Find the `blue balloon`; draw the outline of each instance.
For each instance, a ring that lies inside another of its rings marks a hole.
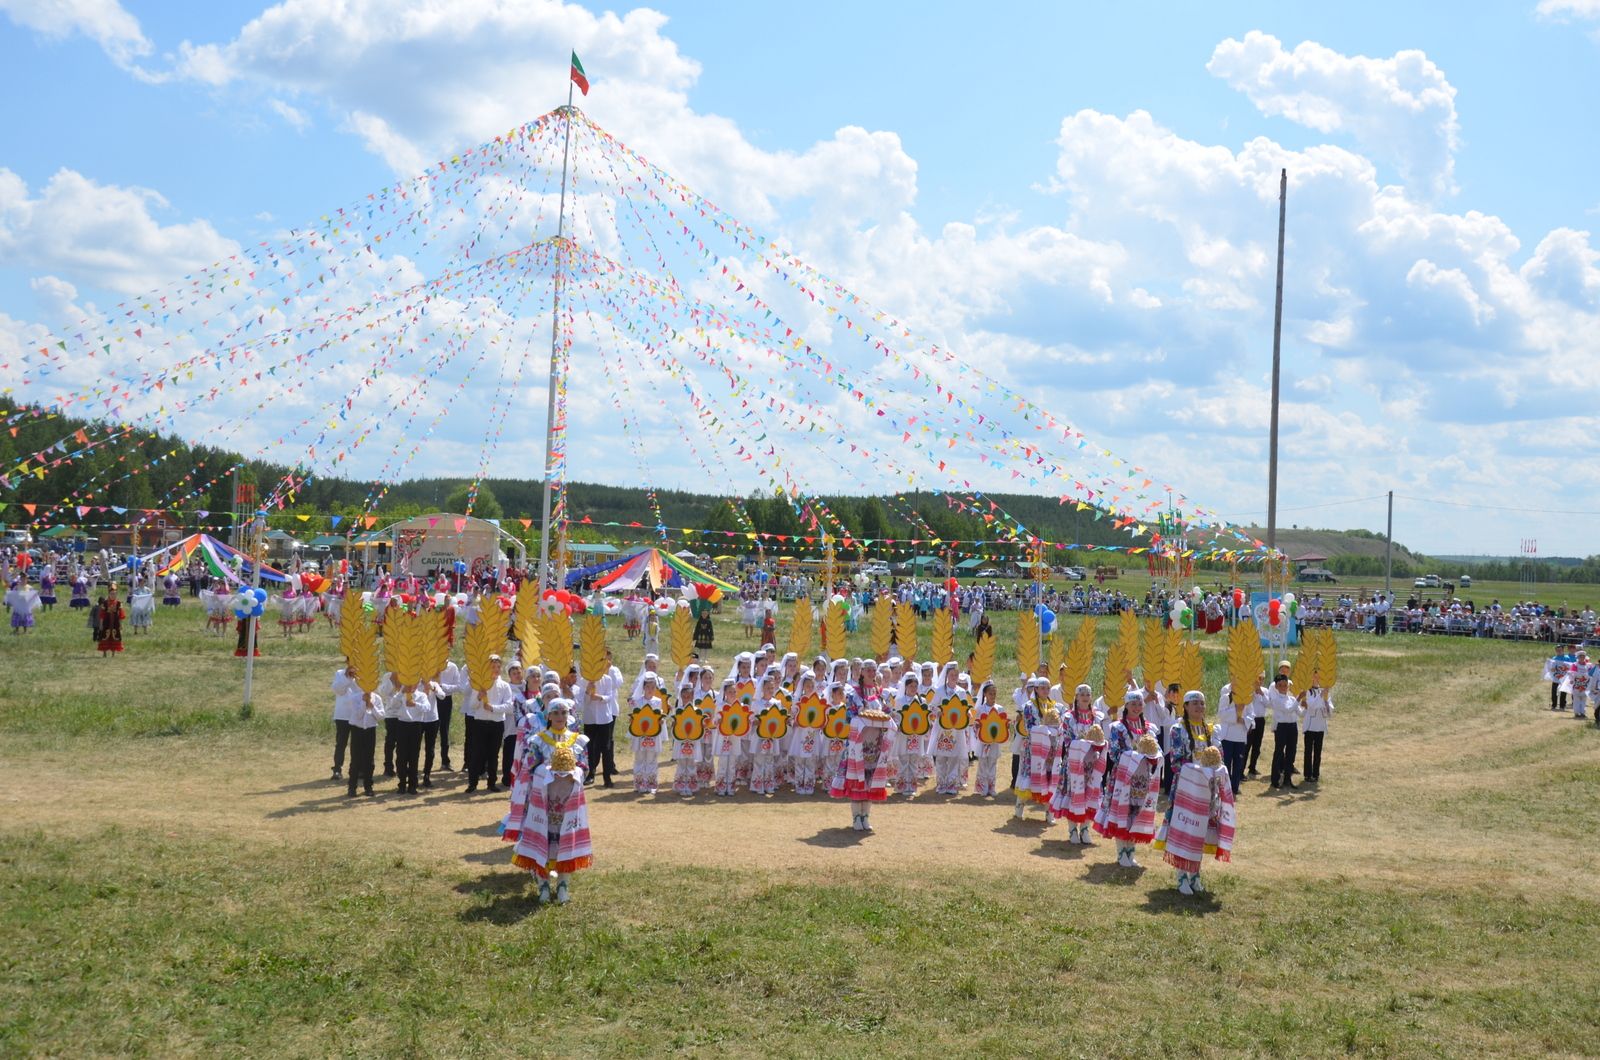
[[[242,620],[250,617],[250,612],[246,610],[235,609],[234,612],[237,618]]]
[[[264,603],[267,600],[268,594],[265,589],[257,587],[252,590],[252,593],[258,602]]]
[[[467,565],[464,561],[458,560],[454,562],[454,572],[458,574],[463,574],[467,572]]]

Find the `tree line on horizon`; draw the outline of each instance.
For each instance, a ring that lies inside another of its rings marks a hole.
[[[17,474],[0,496],[7,506],[0,517],[8,526],[33,521],[39,525],[132,522],[143,509],[172,509],[186,513],[185,525],[226,535],[231,529],[233,468],[238,467],[240,480],[268,491],[292,472],[288,466],[125,424],[59,415],[23,419],[0,434],[0,471],[11,471],[25,458],[67,439],[68,451],[90,450],[48,471],[44,478]],[[895,555],[939,553],[931,539],[987,542],[978,552],[1000,560],[1023,561],[1023,549],[1003,544],[979,512],[959,511],[947,496],[921,490],[872,496],[832,494],[818,498],[833,518],[778,493],[729,496],[660,488],[653,493],[673,547],[683,547],[682,527],[737,535],[754,532],[797,539],[791,547],[765,539],[767,551],[816,552],[824,525],[838,538],[840,529],[859,541],[907,543],[892,550]],[[305,478],[297,473],[291,501],[269,513],[269,525],[291,532],[328,533],[322,520],[301,522],[297,515],[341,516],[341,534],[370,512],[383,524],[437,511],[465,512],[470,479],[455,476],[417,477],[392,484],[344,478]],[[648,488],[571,481],[567,487],[571,541],[659,541]],[[1134,540],[1103,513],[1082,510],[1053,496],[996,493],[987,496],[1043,540],[1127,547]],[[543,495],[541,480],[494,478],[481,481],[471,515],[504,521],[504,529],[532,545],[537,543]],[[1541,560],[1541,581],[1600,582],[1600,555],[1581,560]],[[1395,545],[1394,577],[1453,571],[1463,563],[1431,560]],[[1051,549],[1045,562],[1145,566],[1143,556]],[[1326,566],[1338,575],[1382,575],[1382,556],[1346,555],[1331,558]],[[35,520],[18,517],[24,503],[130,509],[127,515],[40,510]],[[1520,562],[1487,560],[1471,564],[1474,577],[1518,580]],[[731,552],[755,547],[748,538],[726,537]],[[0,414],[8,418],[24,407],[0,397]],[[1330,532],[1382,540],[1381,535],[1360,529]],[[718,538],[694,536],[695,547],[713,550]],[[802,512],[822,520],[815,529],[802,520]],[[884,557],[892,551],[876,545],[867,554]],[[1150,525],[1164,532],[1175,531],[1158,518]],[[1190,544],[1211,548],[1208,535]]]

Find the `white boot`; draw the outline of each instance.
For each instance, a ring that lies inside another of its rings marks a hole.
[[[1119,841],[1117,851],[1117,862],[1120,867],[1129,867],[1129,852]]]
[[[1143,866],[1135,859],[1135,850],[1134,845],[1130,844],[1127,851],[1127,863],[1128,867],[1139,868]]]
[[[1201,877],[1199,872],[1190,874],[1191,887],[1195,893],[1204,893],[1207,889],[1202,882]]]
[[[1013,815],[1014,819],[1019,821],[1024,819],[1025,804],[1019,801],[1015,803]]]
[[[1179,893],[1187,896],[1195,893],[1191,885],[1191,875],[1181,871],[1177,873]]]
[[[852,815],[852,829],[858,831],[862,830],[862,816],[858,813]]]
[[[869,814],[865,813],[861,817],[862,823],[862,830],[868,832],[872,832],[873,828],[870,823]]]

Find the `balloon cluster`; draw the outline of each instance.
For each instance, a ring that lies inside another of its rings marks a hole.
[[[262,616],[267,596],[267,590],[260,588],[241,587],[234,596],[231,602],[236,619],[244,619]]]
[[[550,614],[564,613],[569,616],[584,613],[588,606],[583,597],[563,589],[546,589],[541,599],[542,606]]]
[[[1270,601],[1268,607],[1268,620],[1270,625],[1274,627],[1279,626],[1286,616],[1292,617],[1298,614],[1298,601],[1294,594],[1290,592],[1284,594],[1281,598]]]
[[[662,597],[655,600],[652,606],[656,613],[660,616],[664,617],[670,615],[676,610],[676,606],[673,600],[667,597]]]
[[[614,597],[608,597],[603,601],[601,609],[603,614],[607,616],[613,616],[621,613],[623,605],[621,601]]]
[[[1193,608],[1180,596],[1173,599],[1169,612],[1170,624],[1174,627],[1193,630],[1195,618]]]
[[[1041,634],[1048,635],[1052,633],[1058,617],[1055,612],[1042,604],[1036,604],[1035,609],[1037,619],[1038,617]]]

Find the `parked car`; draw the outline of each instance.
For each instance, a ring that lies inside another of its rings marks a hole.
[[[1471,588],[1472,580],[1470,575],[1463,574],[1459,577],[1458,582],[1459,586],[1463,588]]]
[[[870,561],[862,566],[861,573],[870,576],[887,576],[891,573],[889,565],[885,562],[881,561]]]
[[[1069,580],[1086,580],[1087,574],[1085,568],[1078,566],[1066,566],[1059,569],[1061,576]]]
[[[1419,588],[1439,588],[1442,584],[1442,579],[1437,573],[1417,577],[1414,582],[1414,587]]]
[[[1331,571],[1324,568],[1305,567],[1296,573],[1296,579],[1301,582],[1325,582],[1332,583],[1338,580]]]
[[[977,570],[975,576],[979,578],[998,578],[1003,576],[1001,571],[997,568],[991,567],[988,567]]]

